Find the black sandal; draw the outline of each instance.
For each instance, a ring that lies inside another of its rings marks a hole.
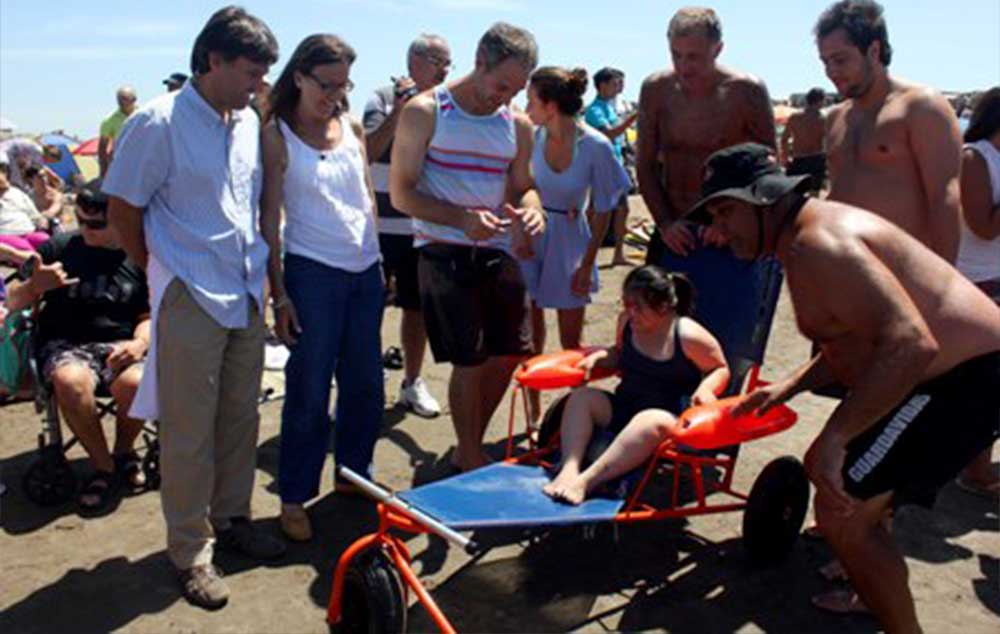
[[[383,366],[388,369],[398,370],[403,368],[403,355],[401,349],[395,346],[390,346],[383,355]]]
[[[107,510],[119,489],[120,481],[117,473],[112,473],[100,471],[96,471],[85,483],[77,498],[77,504],[81,510],[92,513]],[[98,500],[93,503],[84,502],[85,497],[95,496]]]
[[[121,480],[133,489],[140,489],[146,486],[146,477],[142,467],[142,461],[135,451],[131,451],[124,453],[113,455],[116,471]]]

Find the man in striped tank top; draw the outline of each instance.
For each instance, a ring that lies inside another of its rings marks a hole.
[[[532,125],[526,116],[511,110],[508,103],[523,89],[537,62],[537,45],[529,31],[498,22],[484,34],[478,45],[474,70],[461,78],[411,99],[403,108],[392,151],[389,184],[392,205],[414,219],[414,245],[419,251],[418,272],[422,308],[434,360],[453,364],[448,397],[458,443],[451,464],[464,471],[482,466],[489,461],[481,446],[485,430],[504,393],[517,362],[531,351],[530,315],[523,279],[515,257],[531,255],[531,238],[543,232],[546,219],[531,175]]]

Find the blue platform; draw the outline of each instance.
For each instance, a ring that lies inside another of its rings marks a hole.
[[[399,498],[410,503],[453,529],[468,530],[487,528],[549,526],[608,521],[614,517],[624,504],[624,500],[593,497],[577,507],[554,501],[543,493],[542,488],[551,479],[542,467],[502,463],[498,463],[397,494]]]

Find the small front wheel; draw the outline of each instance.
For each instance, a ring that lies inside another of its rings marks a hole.
[[[407,608],[401,580],[397,571],[387,554],[380,549],[371,549],[357,556],[352,562],[345,576],[341,602],[342,610],[340,622],[330,627],[330,631],[342,634],[398,634],[406,631]]]
[[[42,506],[53,506],[64,503],[72,498],[77,488],[77,477],[63,455],[60,454],[51,456],[44,455],[33,464],[25,473],[22,479],[23,488],[28,498],[33,502]]]

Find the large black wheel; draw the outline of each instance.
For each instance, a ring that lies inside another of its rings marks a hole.
[[[386,553],[374,548],[356,556],[346,574],[341,602],[342,608],[341,621],[330,629],[341,634],[398,634],[406,631],[407,608],[400,577]]]
[[[745,550],[752,561],[759,564],[773,563],[785,557],[790,551],[799,535],[808,505],[809,485],[803,465],[795,457],[785,456],[771,461],[759,475],[751,490],[743,519],[743,538]]]
[[[552,403],[543,415],[538,434],[538,446],[544,448],[550,446],[554,440],[559,434],[564,410],[569,398],[572,393],[571,392],[562,396]]]
[[[77,490],[77,479],[75,474],[68,463],[62,455],[57,455],[44,455],[35,462],[31,466],[24,474],[22,480],[22,486],[28,498],[35,503],[42,506],[54,506],[65,502],[71,499]]]

